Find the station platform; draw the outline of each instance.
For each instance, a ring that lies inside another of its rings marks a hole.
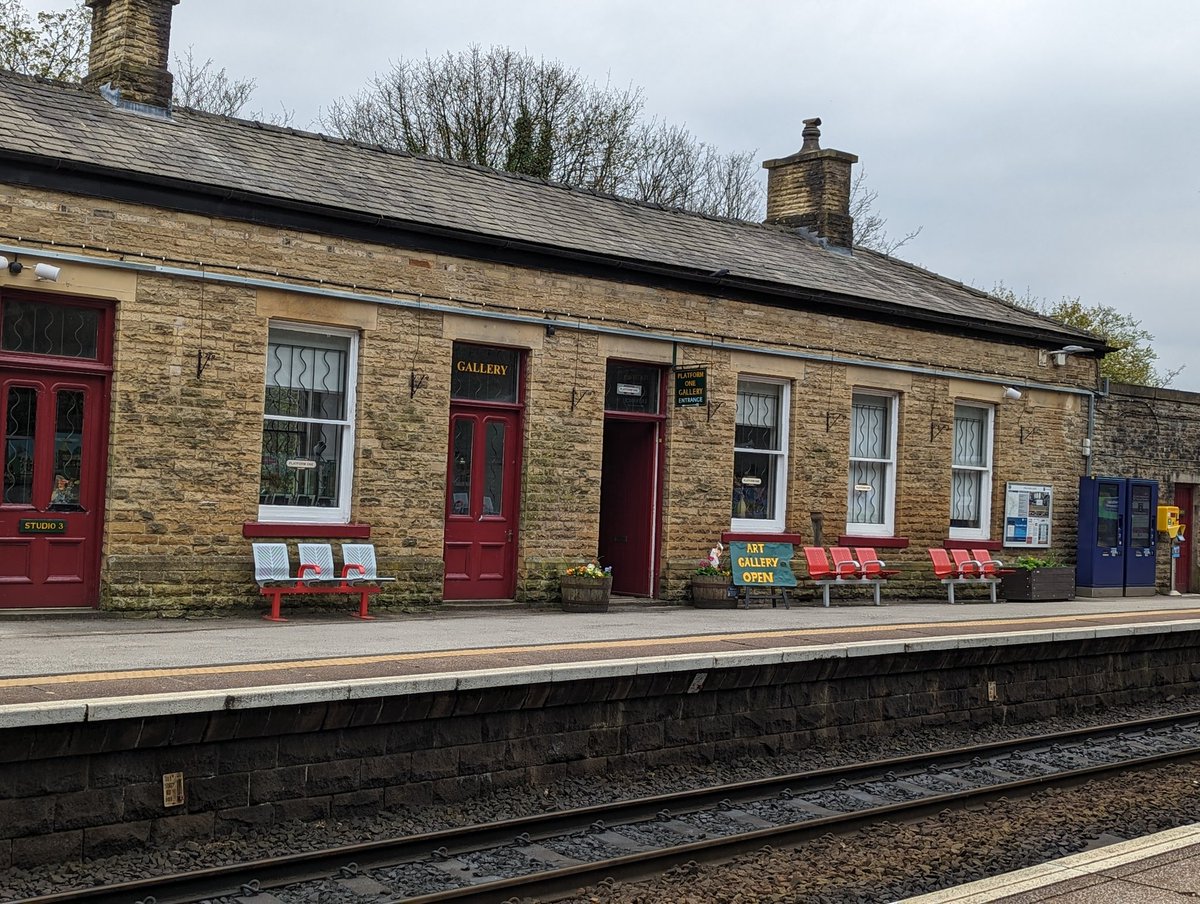
[[[1042,639],[1192,630],[1200,618],[1200,595],[1024,603],[897,602],[887,605],[758,607],[717,610],[660,605],[640,600],[615,600],[608,612],[591,614],[521,609],[448,609],[428,614],[387,614],[368,622],[331,614],[273,623],[250,617],[154,621],[86,615],[54,618],[0,616],[0,728],[341,699],[371,694],[488,686],[488,682],[536,681],[841,656],[869,655],[923,648],[948,649]]]
[[[1200,825],[1190,825],[1079,853],[1049,863],[905,900],[897,904],[1034,904],[1039,901],[1060,904],[1183,904],[1195,901],[1200,884]]]

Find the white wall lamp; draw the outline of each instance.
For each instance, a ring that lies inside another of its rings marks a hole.
[[[1021,391],[1013,387],[1005,386],[1003,389],[1003,395],[1006,400],[1020,400],[1023,396]]]
[[[34,276],[39,280],[57,282],[61,271],[59,267],[44,263],[37,263],[34,268]],[[21,261],[15,258],[10,261],[6,256],[0,256],[0,270],[5,269],[14,276],[20,275],[25,268]]]
[[[1091,348],[1078,345],[1068,345],[1056,350],[1048,351],[1041,353],[1044,355],[1058,367],[1065,366],[1070,356],[1077,354],[1088,353],[1095,350]]]

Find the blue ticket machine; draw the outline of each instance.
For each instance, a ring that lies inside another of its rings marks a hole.
[[[1128,501],[1124,589],[1126,596],[1152,596],[1156,594],[1157,540],[1156,514],[1158,499],[1158,485],[1156,481],[1131,478],[1128,482]]]
[[[1082,477],[1080,483],[1080,491],[1076,580],[1078,597],[1097,597],[1154,595],[1155,591],[1155,570],[1157,546],[1156,515],[1158,486],[1155,481],[1134,478]]]

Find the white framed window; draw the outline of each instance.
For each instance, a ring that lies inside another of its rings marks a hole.
[[[739,378],[737,388],[731,530],[776,532],[784,530],[786,489],[788,466],[788,420],[790,385],[785,381],[755,377]]]
[[[847,533],[862,536],[893,536],[894,530],[896,459],[896,429],[898,397],[893,394],[854,392],[852,400],[850,440]]]
[[[353,331],[286,323],[271,323],[265,367],[265,392],[258,520],[266,522],[299,523],[349,523],[354,443],[355,394],[358,335]]]
[[[992,486],[992,460],[994,407],[960,403],[955,405],[954,422],[950,517],[950,537],[965,539],[989,539]]]

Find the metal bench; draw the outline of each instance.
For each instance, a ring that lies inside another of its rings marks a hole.
[[[875,606],[881,605],[880,586],[887,581],[886,576],[867,573],[848,548],[838,547],[830,548],[834,559],[834,566],[830,566],[829,559],[823,547],[805,547],[804,551],[810,579],[822,589],[822,600],[825,607],[830,606],[829,589],[834,586],[853,587],[872,586]]]
[[[999,583],[999,575],[985,569],[983,563],[971,557],[967,550],[955,550],[955,561],[951,562],[950,553],[944,548],[929,548],[929,552],[935,575],[948,590],[948,602],[955,605],[955,587],[959,585],[988,586],[991,602],[997,602],[996,588]]]
[[[365,620],[371,620],[368,609],[370,595],[380,591],[379,579],[367,580],[365,564],[347,561],[340,577],[335,575],[332,551],[330,544],[298,544],[301,565],[296,575],[291,575],[287,543],[253,543],[252,547],[255,567],[255,579],[261,594],[270,599],[270,611],[263,615],[263,619],[277,622],[286,621],[280,614],[282,597],[286,595],[344,594],[359,596],[359,610],[351,616]],[[373,546],[370,555],[372,568],[374,564]]]

